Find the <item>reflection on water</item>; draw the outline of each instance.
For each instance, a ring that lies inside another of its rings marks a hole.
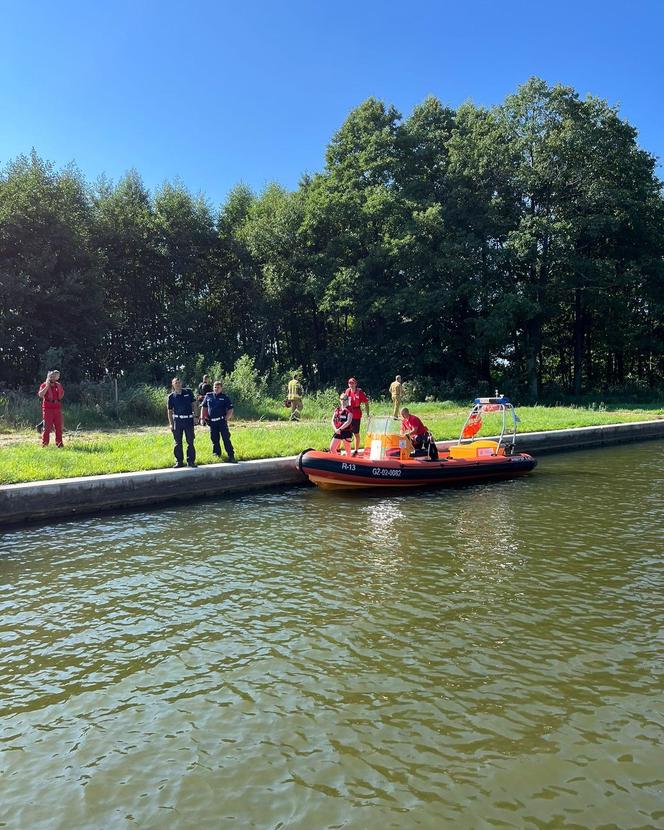
[[[0,538],[0,828],[233,828],[629,828],[662,826],[662,589],[664,445],[646,444],[613,450],[543,458],[535,474],[520,480],[432,492],[340,495],[305,489],[13,531]]]
[[[465,573],[469,576],[499,581],[512,578],[511,571],[523,565],[525,558],[519,547],[528,550],[528,536],[521,534],[516,526],[516,517],[513,505],[515,494],[514,488],[510,488],[509,483],[501,488],[495,488],[480,501],[476,494],[472,494],[471,509],[456,514],[452,529],[459,540],[456,553],[457,560]],[[519,486],[517,481],[510,484]]]
[[[402,538],[402,525],[405,537],[407,531],[408,519],[402,507],[403,500],[391,499],[380,500],[376,499],[372,504],[360,508],[360,515],[366,523],[366,539],[368,544],[383,551],[395,548],[400,549],[406,540]]]

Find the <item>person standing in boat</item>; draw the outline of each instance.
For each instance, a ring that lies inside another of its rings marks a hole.
[[[338,453],[342,441],[344,444],[346,457],[349,457],[351,453],[351,447],[353,415],[348,406],[348,397],[343,393],[340,397],[340,404],[335,408],[332,419],[332,425],[334,432],[330,447],[330,452]]]
[[[206,395],[202,403],[200,422],[202,426],[207,422],[210,427],[210,434],[214,455],[221,459],[220,436],[222,440],[230,463],[236,463],[233,445],[231,441],[228,423],[233,418],[233,405],[231,399],[223,393],[223,386],[221,381],[214,381],[213,391]]]
[[[404,390],[401,381],[401,376],[397,374],[394,381],[390,385],[389,390],[393,405],[393,418],[397,419],[399,416]]]
[[[187,466],[196,467],[195,461],[196,455],[194,444],[194,416],[193,412],[194,394],[190,388],[183,388],[180,378],[176,377],[172,379],[172,391],[167,398],[167,413],[169,425],[175,442],[173,451],[176,460],[175,467],[184,467],[183,436],[187,438]]]
[[[363,390],[358,387],[356,378],[352,377],[348,379],[348,387],[343,394],[348,398],[348,404],[353,416],[352,430],[354,439],[355,446],[352,455],[356,455],[360,447],[360,430],[362,414],[362,404],[364,404],[367,418],[369,417],[369,399]]]

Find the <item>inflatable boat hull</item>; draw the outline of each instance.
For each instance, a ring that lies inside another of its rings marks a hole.
[[[388,459],[372,461],[361,456],[347,458],[341,455],[313,450],[304,450],[298,458],[298,468],[316,485],[324,489],[381,488],[388,489],[414,487],[456,485],[471,482],[510,478],[528,473],[533,470],[537,462],[531,455],[521,453],[508,456],[500,455],[471,459],[459,459],[443,457],[435,461],[424,458],[416,458],[404,461]]]

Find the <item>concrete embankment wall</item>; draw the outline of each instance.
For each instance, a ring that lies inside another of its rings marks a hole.
[[[516,448],[522,452],[527,452],[536,456],[547,453],[603,447],[636,441],[664,438],[664,418],[658,420],[560,430],[518,434],[516,440]]]
[[[131,473],[84,477],[0,486],[0,526],[61,518],[125,508],[137,508],[169,502],[199,499],[212,496],[240,493],[277,486],[303,484],[306,480],[296,468],[296,457],[242,462],[236,465],[224,464],[205,465],[197,468],[167,469]],[[517,436],[517,449],[537,456],[546,453],[606,446],[640,440],[664,438],[664,419],[634,423],[522,434]],[[440,448],[455,442],[439,442]]]
[[[198,499],[216,495],[239,493],[276,486],[303,483],[305,479],[296,468],[295,457],[242,462],[237,464],[213,464],[194,468],[168,469],[73,478],[0,486],[0,526],[23,522],[68,517],[114,509],[137,508],[169,502]]]

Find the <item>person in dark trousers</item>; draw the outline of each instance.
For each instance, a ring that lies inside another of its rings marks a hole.
[[[342,442],[344,443],[346,457],[349,457],[351,453],[352,426],[353,418],[352,413],[348,407],[348,399],[343,393],[340,397],[340,403],[335,409],[332,417],[333,437],[330,445],[329,452],[338,453]]]
[[[223,386],[221,381],[215,381],[212,392],[205,395],[202,403],[200,421],[201,425],[208,423],[210,427],[210,435],[212,443],[213,453],[217,458],[221,458],[220,437],[223,439],[224,447],[230,463],[236,463],[233,445],[231,441],[228,423],[233,417],[233,404],[229,397],[223,393]]]
[[[183,444],[183,434],[187,442],[187,465],[192,468],[196,467],[195,459],[196,455],[194,443],[194,417],[193,412],[194,396],[191,388],[183,388],[180,378],[175,377],[172,381],[172,391],[169,395],[167,401],[167,412],[169,424],[174,438],[174,455],[176,460],[175,467],[184,467]]]
[[[358,387],[356,378],[352,377],[348,379],[348,387],[343,394],[348,398],[348,404],[353,415],[352,429],[355,447],[351,455],[356,456],[360,448],[360,427],[362,415],[361,405],[364,404],[366,412],[367,418],[369,417],[369,399],[362,389]]]
[[[402,419],[401,430],[401,434],[409,437],[415,450],[426,450],[428,457],[432,460],[437,460],[439,456],[433,435],[423,423],[420,418],[410,412],[408,408],[404,407],[400,412]]]
[[[207,374],[203,374],[202,382],[198,385],[196,400],[199,406],[202,407],[202,403],[204,399],[207,394],[213,392],[213,387],[211,383]]]

